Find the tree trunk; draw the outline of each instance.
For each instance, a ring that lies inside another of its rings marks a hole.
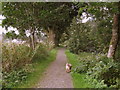
[[[54,37],[55,41],[55,47],[59,47],[59,37],[56,33],[55,35],[55,39]]]
[[[54,48],[55,47],[59,46],[60,37],[61,33],[58,32],[53,29],[48,28],[47,32],[45,33],[47,34],[49,43],[53,43],[54,44]]]
[[[48,30],[47,34],[49,43],[53,43],[54,45],[54,32],[52,30]]]
[[[118,24],[119,20],[119,14],[114,14],[113,26],[112,33],[112,38],[111,39],[109,48],[107,56],[109,58],[114,58],[117,46],[118,42],[118,36],[119,26],[119,22]]]
[[[34,50],[35,48],[35,34],[34,36],[35,33],[33,31],[32,36],[32,46]]]
[[[32,47],[32,39],[30,35],[29,37],[29,43],[31,49]]]
[[[47,38],[49,49],[51,49],[55,43],[54,39],[55,37],[55,33],[54,35],[53,29],[52,31],[49,27],[48,30],[47,29],[45,33],[47,34]]]
[[[34,51],[35,47],[35,35],[34,37],[35,32],[33,32],[35,31],[31,32],[30,39],[30,46]]]

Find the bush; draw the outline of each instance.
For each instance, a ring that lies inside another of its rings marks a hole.
[[[44,44],[39,44],[37,50],[35,51],[35,55],[34,55],[32,60],[34,61],[34,58],[36,60],[40,60],[45,58],[45,57],[49,55],[49,51],[47,47],[48,46],[42,45]]]
[[[22,68],[24,66],[29,63],[31,63],[31,61],[35,61],[32,59],[37,58],[39,58],[39,61],[40,60],[41,60],[40,58],[42,58],[46,57],[48,54],[48,52],[47,47],[42,44],[38,44],[38,45],[35,50],[33,50],[29,47],[25,45],[24,44],[20,45],[13,43],[8,43],[10,44],[4,43],[2,46],[2,59],[3,73],[4,71],[6,72],[10,72],[10,71],[18,68]],[[35,59],[37,60],[38,60],[38,59]]]
[[[88,82],[89,86],[92,86],[92,88],[107,88],[107,86],[108,85],[104,84],[104,80],[99,81],[95,79],[94,79],[88,75],[86,75],[86,81]]]
[[[15,86],[16,85],[21,83],[21,82],[26,80],[28,72],[27,72],[24,70],[16,70],[18,71],[13,71],[9,73],[5,72],[3,72],[3,76],[2,85],[3,88],[10,88]]]
[[[3,88],[4,88],[8,87],[7,88],[16,86],[16,85],[21,83],[27,79],[28,74],[29,74],[34,71],[31,67],[33,62],[35,62],[37,59],[39,63],[43,58],[44,58],[49,55],[48,50],[47,52],[47,47],[42,44],[38,44],[36,48],[34,49],[36,50],[33,50],[29,47],[23,44],[22,45],[18,45],[13,43],[6,44],[8,43],[4,43],[2,47],[2,52],[3,50],[2,55],[3,56],[2,59],[3,59],[2,64],[3,69],[2,70],[3,78],[2,85],[3,83]]]
[[[6,44],[8,43],[3,43],[2,48],[2,60],[3,72],[10,72],[12,70],[23,66],[27,63],[28,63],[31,57],[33,52],[32,49],[27,46],[23,45],[20,45],[12,43]]]
[[[106,20],[101,20],[101,22],[97,22],[97,23],[93,21],[91,21],[93,22],[89,21],[85,23],[81,23],[77,21],[81,19],[78,17],[77,17],[73,19],[71,24],[70,25],[69,29],[68,27],[66,33],[65,35],[64,33],[65,37],[64,39],[63,37],[63,41],[66,40],[66,41],[68,40],[67,44],[66,42],[64,43],[68,45],[66,45],[72,53],[80,54],[78,53],[81,52],[95,52],[99,53],[102,52],[106,53],[108,50],[109,44],[108,40],[109,42],[111,38],[111,30],[109,30],[113,28],[110,27],[108,27],[104,26],[106,27],[101,26],[106,24],[107,26],[109,22],[107,21],[106,23]]]
[[[75,71],[71,73],[73,78],[73,83],[76,89],[77,88],[101,88],[106,87],[106,86],[103,81],[103,80],[101,81],[97,81],[99,80],[94,79],[88,75],[87,74],[88,69],[86,68],[93,67],[95,66],[91,64],[94,64],[90,62],[93,60],[93,62],[96,58],[95,55],[90,53],[86,53],[84,52],[79,54],[79,56],[71,53],[67,51],[66,54],[68,58],[68,59],[73,66],[73,68],[71,68]],[[79,59],[76,58],[80,57],[79,58]],[[89,65],[88,63],[89,61]]]
[[[112,61],[114,60],[112,59],[105,58],[98,63],[96,63],[96,64],[93,68],[89,68],[88,73],[87,71],[88,76],[89,74],[91,78],[92,77],[94,79],[98,79],[96,80],[102,81],[103,80],[105,84],[107,84],[108,87],[112,85],[116,85],[117,88],[118,82],[119,81],[117,81],[120,75],[120,71],[119,67],[120,63],[116,63]]]
[[[90,67],[91,68],[95,66],[95,65],[98,61],[98,58],[97,60],[94,54],[95,53],[90,53],[82,52],[84,53],[80,53],[79,56],[79,64],[76,68],[75,71],[79,73],[84,73],[82,72],[86,73]]]
[[[120,76],[120,63],[116,62],[113,61],[115,60],[107,58],[105,54],[98,54],[98,55],[86,53],[81,53],[80,55],[79,62],[80,60],[79,64],[80,65],[76,67],[75,71],[79,73],[87,73],[88,77],[87,79],[91,79],[88,81],[92,81],[93,83],[90,82],[91,84],[96,85],[95,83],[98,83],[98,86],[95,87],[102,87],[103,85],[103,88],[105,83],[108,87],[111,86],[118,87],[119,83],[118,84],[118,80]]]

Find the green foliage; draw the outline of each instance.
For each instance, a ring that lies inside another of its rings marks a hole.
[[[8,38],[14,39],[19,37],[18,36],[18,35],[15,34],[15,31],[13,31],[6,33],[5,37],[6,36]]]
[[[116,63],[112,61],[114,60],[106,58],[101,58],[101,60],[97,63],[96,64],[93,68],[89,68],[88,72],[87,72],[89,76],[90,74],[90,77],[96,79],[101,82],[103,80],[106,85],[107,83],[107,86],[116,85],[116,87],[118,87],[117,84],[118,86],[118,81],[117,81],[119,77],[120,74],[119,71],[120,73],[119,68],[120,63]]]
[[[93,67],[98,61],[99,60],[95,60],[95,55],[91,53],[88,53],[84,52],[79,54],[79,60],[78,58],[79,62],[79,63],[77,67],[75,67],[74,71],[80,73],[85,73],[89,70],[88,69]]]
[[[25,81],[27,77],[27,76],[29,73],[30,72],[26,72],[23,68],[23,70],[19,70],[10,72],[11,73],[3,72],[3,73],[2,87],[4,88],[8,88],[15,87],[17,85],[22,83],[22,81]]]
[[[10,44],[4,43],[2,46],[2,52],[3,50],[2,55],[3,56],[2,59],[3,59],[2,64],[3,69],[2,71],[3,77],[3,81],[2,81],[4,89],[5,87],[9,88],[17,86],[15,85],[19,85],[21,84],[25,81],[26,81],[28,76],[33,72],[35,71],[34,68],[33,64],[36,62],[36,63],[40,63],[44,61],[44,62],[48,63],[47,62],[46,60],[48,60],[49,63],[49,59],[47,59],[45,58],[50,57],[51,57],[51,53],[50,55],[48,51],[47,52],[47,47],[41,44],[38,44],[38,48],[37,46],[35,50],[33,50],[29,47],[23,44],[19,45],[18,45],[14,43],[8,43]],[[52,59],[54,58],[49,58]]]
[[[118,88],[119,86],[120,69],[120,63],[118,62],[114,62],[113,59],[110,59],[105,56],[107,55],[102,54],[98,54],[82,52],[78,55],[73,54],[68,51],[66,51],[66,54],[70,63],[73,65],[72,70],[73,83],[76,88],[78,87],[81,88],[109,88],[107,87],[112,88]],[[81,85],[82,83],[82,87]]]
[[[116,51],[115,58],[115,60],[119,62],[120,58],[120,40]]]
[[[55,2],[26,2],[22,3],[16,2],[4,2],[2,6],[3,10],[3,11],[2,15],[6,17],[3,21],[2,24],[3,27],[8,28],[10,26],[17,28],[17,30],[19,30],[21,36],[25,36],[24,34],[26,30],[30,30],[30,32],[31,34],[36,31],[43,31],[43,32],[49,29],[54,31],[55,37],[55,44],[58,44],[62,34],[66,29],[66,28],[71,22],[73,17],[77,15],[77,10],[72,8],[75,5],[71,2],[68,3],[64,2],[57,3]]]
[[[75,73],[71,73],[73,82],[74,88],[93,88],[93,86],[89,84],[88,80],[86,78],[86,74],[81,73],[83,74]]]
[[[89,45],[89,40],[87,36],[88,34],[87,35],[88,29],[87,30],[88,26],[87,28],[84,24],[80,23],[77,22],[77,18],[75,18],[74,17],[73,22],[70,26],[70,28],[68,28],[70,37],[68,47],[69,45],[69,49],[70,51],[78,54],[80,51],[86,51],[87,49],[88,48],[84,48]]]
[[[97,80],[92,78],[93,77],[91,77],[87,75],[85,76],[87,77],[85,77],[87,81],[88,83],[89,81],[88,85],[91,86],[93,87],[91,88],[107,88],[107,86],[108,85],[104,84],[104,80],[100,81]]]
[[[112,16],[114,15],[112,14],[119,13],[119,2],[85,2],[83,3],[78,3],[79,10],[79,14],[83,13],[81,12],[85,12],[89,13],[88,16],[92,15],[93,18],[97,18],[99,20],[105,19],[107,16],[108,18]]]
[[[2,62],[3,66],[2,64],[3,68],[3,71],[7,72],[11,72],[10,71],[19,67],[19,68],[25,65],[26,63],[30,62],[30,61],[32,57],[33,52],[32,49],[25,45],[21,45],[12,43],[7,44],[9,43],[3,43],[2,46],[2,59],[3,61]]]
[[[38,48],[37,46],[35,50],[33,50],[29,47],[23,44],[22,45],[13,43],[8,43],[10,44],[4,43],[2,46],[2,52],[3,50],[2,54],[3,62],[2,61],[3,67],[3,71],[11,72],[9,71],[13,70],[17,68],[20,68],[24,66],[28,63],[30,63],[33,59],[33,63],[34,62],[33,58],[40,58],[40,57],[42,58],[47,56],[48,54],[47,47],[42,44],[38,44]]]
[[[81,62],[82,59],[87,58],[85,61],[86,61],[86,63],[88,58],[90,63],[91,58],[92,59],[96,57],[92,54],[90,53],[82,53],[79,55],[78,55],[71,53],[67,50],[66,53],[68,60],[68,62],[72,64],[72,72],[71,73],[73,81],[74,88],[102,88],[107,86],[102,82],[104,81],[99,82],[95,79],[94,79],[87,75],[88,74],[84,72],[87,72],[83,70],[85,69],[81,66],[79,67],[80,64],[83,65],[81,64],[85,62]]]
[[[36,60],[40,60],[41,57],[42,59],[47,57],[45,56],[49,56],[49,52],[47,47],[45,45],[41,44],[40,45],[39,43],[38,48],[36,51],[35,55],[33,57],[33,63],[34,61],[34,57]]]
[[[66,34],[68,34],[64,37],[67,38],[65,42],[68,45],[66,45],[69,49],[72,52],[77,54],[81,52],[97,52],[95,53],[102,52],[107,53],[109,45],[109,41],[110,41],[112,27],[110,26],[111,22],[108,20],[109,21],[102,20],[99,22],[98,20],[97,22],[93,21],[89,21],[86,23],[84,23],[78,22],[78,18],[80,21],[81,19],[77,17],[75,18],[74,18]]]
[[[79,64],[78,57],[76,54],[70,53],[69,49],[68,51],[67,49],[66,52],[65,52],[67,56],[68,60],[68,62],[72,64],[72,70],[74,73],[74,70],[78,65]]]
[[[74,87],[75,88],[92,88],[92,86],[89,86],[87,81],[85,79],[86,75],[84,74],[80,74],[76,72],[75,71],[76,68],[79,64],[79,59],[78,61],[79,56],[75,54],[69,52],[71,51],[67,50],[65,51],[67,52],[65,52],[67,56],[68,62],[72,64],[72,70],[71,74]],[[82,56],[82,55],[81,54],[81,56]]]
[[[87,73],[88,77],[87,75],[87,80],[91,82],[90,83],[95,87],[99,88],[103,87],[101,86],[106,87],[106,85],[108,86],[115,85],[115,87],[119,87],[116,85],[118,85],[118,81],[117,81],[119,77],[120,74],[119,71],[120,73],[119,68],[119,63],[117,63],[113,62],[113,59],[109,59],[105,56],[107,55],[98,54],[98,55],[86,53],[81,53],[80,56],[79,61],[80,59],[78,66],[76,67],[74,71],[80,73]],[[98,85],[96,84],[97,82],[98,84]],[[83,56],[84,54],[84,58]]]
[[[34,58],[34,60],[37,62],[32,63],[32,64],[29,68],[28,70],[30,70],[27,72],[31,71],[29,75],[28,73],[27,76],[29,78],[25,78],[27,79],[25,80],[20,84],[14,87],[19,88],[29,88],[27,87],[31,88],[35,87],[35,86],[42,78],[46,69],[47,69],[50,63],[55,60],[57,52],[57,50],[56,49],[52,49],[49,53],[49,56],[46,56],[46,58],[40,58],[42,57],[38,58]]]
[[[113,14],[119,13],[118,6],[119,3],[80,3],[78,6],[81,8],[79,10],[79,14],[80,16],[82,12],[85,12],[87,17],[92,17],[92,20],[87,22],[88,23],[82,23],[80,17],[76,17],[73,21],[68,30],[70,30],[68,35],[69,40],[67,44],[68,47],[71,52],[76,53],[80,56],[79,60],[79,64],[77,64],[77,66],[74,70],[75,72],[80,73],[86,73],[88,74],[87,78],[92,86],[98,88],[110,86],[113,87],[119,87],[119,77],[120,73],[119,68],[119,62],[116,61],[119,61],[119,43],[118,45],[116,54],[116,58],[114,58],[114,62],[113,63],[113,59],[108,59],[106,56],[107,51],[108,53],[108,48],[111,37],[112,26],[113,20]],[[94,52],[94,54],[93,54],[83,53],[84,52]],[[82,54],[83,55],[85,56],[82,57]]]
[[[0,2],[0,14],[2,14],[2,2]]]
[[[119,3],[110,2],[112,3],[104,2],[85,2],[83,3],[78,3],[77,5],[79,8],[79,13],[77,17],[75,17],[70,25],[70,27],[68,27],[68,29],[65,35],[67,36],[67,40],[69,39],[70,40],[66,43],[66,41],[64,42],[68,45],[65,46],[68,46],[70,51],[74,53],[78,53],[83,51],[90,52],[95,52],[100,53],[98,52],[107,53],[112,33],[113,13],[114,14],[119,12],[118,7],[118,5]],[[85,16],[82,15],[83,11],[86,15],[86,17],[92,17],[90,18],[93,18],[89,21],[85,23],[82,23],[82,18],[84,18]]]

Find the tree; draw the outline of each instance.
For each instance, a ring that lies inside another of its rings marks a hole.
[[[112,31],[112,37],[110,43],[109,50],[107,56],[109,58],[114,58],[117,47],[118,43],[119,32],[118,34],[119,30],[119,21],[120,17],[119,19],[120,15],[120,14],[114,14],[113,28]]]
[[[80,12],[84,12],[83,11],[87,13],[88,15],[88,16],[92,14],[93,18],[95,19],[102,20],[100,19],[105,19],[111,21],[112,21],[112,19],[113,17],[113,22],[112,33],[112,37],[110,43],[109,49],[107,57],[109,58],[113,58],[115,55],[116,49],[118,44],[118,40],[119,34],[118,35],[119,29],[119,22],[118,24],[119,19],[120,11],[119,13],[120,3],[116,2],[112,3],[107,3],[103,2],[105,3],[86,3],[87,7],[86,5],[85,7],[80,9]],[[112,18],[111,17],[112,15]]]
[[[34,3],[36,2],[30,3],[10,3],[8,2],[3,4],[3,14],[6,18],[3,22],[3,26],[8,27],[10,26],[15,27],[20,31],[24,31],[25,32],[26,30],[30,30],[31,34],[31,38],[33,49],[34,47],[34,35],[36,30],[42,30],[39,28],[43,27],[45,31],[51,32],[48,30],[52,30],[55,36],[54,38],[54,42],[56,46],[59,44],[59,40],[66,27],[71,23],[72,18],[76,15],[77,11],[71,7],[75,6],[74,5],[73,3],[67,3],[63,2],[59,3],[44,2],[40,2]]]
[[[30,39],[31,37],[32,42],[30,42],[30,46],[34,49],[35,48],[34,37],[35,27],[34,16],[33,18],[34,14],[32,6],[33,8],[33,4],[29,3],[19,3],[11,2],[13,3],[7,2],[7,3],[3,3],[3,12],[2,14],[7,18],[5,19],[4,19],[2,24],[5,28],[6,26],[6,30],[9,26],[15,27],[13,28],[17,28],[17,29],[20,33],[21,36],[24,36],[25,35],[25,31],[28,30],[30,30],[31,34]],[[26,9],[27,8],[29,9]]]
[[[50,32],[51,34],[51,32],[53,33],[52,37],[54,37],[54,41],[53,39],[55,46],[58,46],[59,44],[59,43],[61,36],[66,29],[66,27],[70,25],[71,22],[73,17],[77,15],[77,9],[71,8],[75,6],[74,5],[73,3],[46,3],[46,5],[45,7],[42,8],[46,9],[47,8],[46,6],[50,6],[51,7],[50,10],[48,9],[47,10],[43,17],[41,17],[41,20],[43,20],[41,23],[42,27],[43,27],[47,30],[48,34]]]

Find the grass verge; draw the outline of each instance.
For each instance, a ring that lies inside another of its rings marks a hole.
[[[21,84],[15,87],[16,88],[31,88],[35,87],[35,86],[38,82],[39,80],[40,82],[41,77],[42,79],[43,73],[47,68],[51,62],[55,60],[56,56],[57,50],[53,49],[50,53],[51,54],[47,57],[43,59],[45,60],[35,60],[38,62],[34,62],[32,65],[31,69],[34,69],[34,71],[28,75],[28,77],[26,81],[25,81]]]
[[[92,86],[88,83],[86,79],[85,80],[86,75],[87,74],[83,73],[82,74],[74,72],[75,67],[77,66],[79,62],[78,58],[79,56],[75,54],[71,53],[67,50],[65,51],[67,52],[65,52],[67,56],[68,60],[68,62],[72,64],[73,68],[72,66],[72,70],[71,74],[74,87],[75,88],[91,88]],[[81,57],[85,56],[83,55],[85,54],[81,54],[82,56]]]

